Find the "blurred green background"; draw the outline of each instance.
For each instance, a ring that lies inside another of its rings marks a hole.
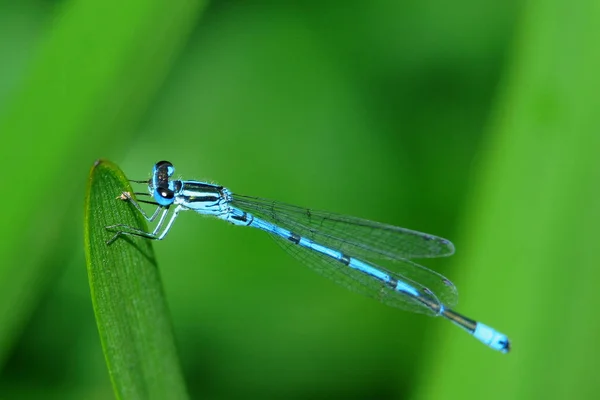
[[[387,222],[447,237],[458,247],[455,257],[423,262],[455,281],[462,295],[458,310],[505,332],[513,341],[513,353],[504,356],[487,348],[444,320],[401,312],[349,292],[304,268],[265,235],[192,214],[182,216],[166,240],[155,246],[191,398],[473,399],[589,398],[598,396],[600,276],[598,265],[600,170],[600,9],[596,0],[458,1],[234,1],[198,2],[190,0],[72,1],[0,1],[0,158],[3,166],[0,253],[0,398],[111,399],[113,395],[92,310],[82,247],[82,210],[87,175],[95,159],[102,157],[117,162],[132,179],[146,179],[156,160],[171,160],[183,178],[215,181],[237,192]]]

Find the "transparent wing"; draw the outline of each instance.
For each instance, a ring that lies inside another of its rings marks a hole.
[[[233,205],[276,224],[291,223],[299,228],[303,229],[302,235],[312,239],[314,235],[318,235],[323,245],[329,240],[335,241],[338,250],[349,253],[357,257],[392,259],[430,258],[453,255],[454,251],[454,246],[449,240],[432,235],[395,226],[380,223],[354,217],[303,208],[260,198],[244,196],[233,194]],[[301,234],[298,230],[294,232]]]
[[[372,278],[333,259],[322,254],[297,245],[276,235],[271,234],[275,241],[290,254],[315,271],[351,291],[365,295],[390,306],[409,311],[434,316],[438,315],[441,304],[448,305],[444,300],[440,299],[421,284],[407,279],[403,276],[385,269],[373,264],[370,264],[394,278],[409,284],[417,290],[422,298],[426,299],[430,307],[412,297],[394,290],[380,281]],[[447,292],[441,291],[447,301],[453,301],[449,297]],[[412,263],[407,260],[402,260],[401,263]],[[454,292],[454,302],[456,298],[456,292]]]
[[[453,253],[454,248],[451,242],[442,238],[402,228],[352,217],[311,210],[259,198],[234,195],[232,205],[301,236],[355,258],[370,262],[375,259],[385,259],[394,261],[394,272],[377,267],[391,276],[415,287],[423,294],[428,294],[438,302],[452,308],[457,302],[457,290],[452,282],[436,272],[408,260],[408,258],[419,258],[445,256]],[[313,269],[352,290],[375,298],[387,304],[404,309],[431,314],[423,305],[399,293],[377,281],[336,261],[299,246],[273,235],[281,246]]]

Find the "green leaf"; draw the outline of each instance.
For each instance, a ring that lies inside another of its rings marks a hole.
[[[105,243],[115,234],[105,229],[107,225],[124,224],[147,231],[146,221],[130,203],[118,199],[119,194],[125,191],[132,192],[130,185],[121,170],[111,162],[100,160],[94,164],[90,174],[85,206],[85,246],[88,274],[93,305],[101,341],[109,372],[117,398],[130,399],[173,399],[188,398],[176,350],[169,314],[151,241],[140,237],[122,236],[109,246]]]
[[[127,151],[126,145],[137,131],[140,121],[184,47],[205,5],[203,0],[169,0],[95,1],[76,0],[64,2],[52,2],[53,7],[39,7],[39,2],[0,2],[0,48],[5,41],[11,50],[0,53],[0,74],[15,68],[19,71],[1,80],[0,131],[1,138],[0,157],[4,165],[13,166],[11,174],[18,173],[37,194],[20,195],[17,207],[2,207],[0,215],[5,231],[0,243],[0,367],[4,363],[35,308],[63,267],[79,254],[73,249],[80,249],[81,213],[72,211],[74,207],[79,208],[89,161],[114,149],[118,154]],[[39,21],[37,27],[28,27],[23,18],[29,8],[28,3],[38,12],[44,11],[44,21]],[[30,34],[40,32],[27,45],[17,38],[22,28]],[[50,209],[40,204],[40,194],[53,196],[59,192]],[[3,3],[11,3],[15,10],[9,13]],[[17,32],[11,26],[20,26]]]

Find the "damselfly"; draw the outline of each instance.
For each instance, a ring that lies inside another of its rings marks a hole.
[[[127,225],[113,225],[105,228],[117,232],[107,243],[112,244],[120,235],[133,235],[151,239],[161,240],[166,236],[181,211],[192,210],[202,214],[211,215],[236,225],[252,227],[268,232],[284,249],[317,272],[352,290],[374,298],[391,306],[432,316],[442,316],[460,327],[491,348],[506,353],[510,350],[510,342],[505,335],[486,325],[461,315],[451,309],[457,302],[457,292],[453,283],[441,275],[410,260],[414,258],[428,258],[452,255],[455,248],[450,241],[433,235],[353,217],[306,209],[265,199],[234,194],[225,187],[200,181],[171,179],[175,169],[169,161],[161,161],[154,166],[151,179],[144,181],[131,181],[148,184],[148,193],[134,193],[138,195],[151,196],[154,201],[137,200],[128,192],[121,193],[120,198],[128,201],[149,221],[153,221],[160,215],[157,225],[152,232],[146,232]],[[395,261],[398,272],[389,271],[371,262],[378,259]],[[158,206],[150,217],[141,207],[138,202],[154,204]]]

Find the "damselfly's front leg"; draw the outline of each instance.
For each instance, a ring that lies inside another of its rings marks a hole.
[[[122,192],[120,196],[116,198],[126,201],[129,201],[144,217],[147,221],[151,222],[155,220],[160,211],[163,207],[159,205],[155,211],[152,216],[149,217],[139,204],[133,197],[130,192]],[[158,203],[150,202],[146,202],[155,205]]]

